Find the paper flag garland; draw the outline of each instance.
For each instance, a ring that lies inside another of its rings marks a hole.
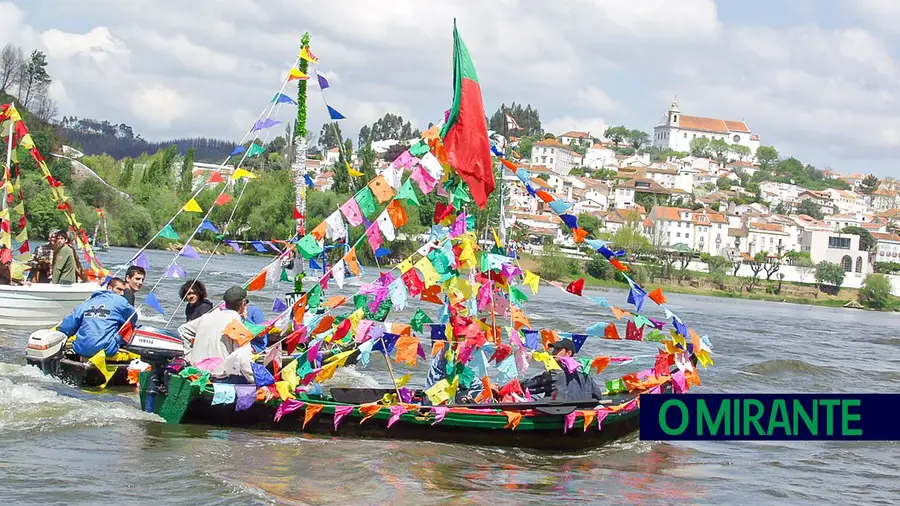
[[[158,299],[155,294],[151,292],[145,297],[144,303],[155,310],[159,313],[164,315],[165,314],[162,308]]]
[[[160,237],[172,240],[177,240],[180,239],[178,235],[169,223],[162,229],[158,235]]]
[[[329,105],[326,105],[331,120],[340,120],[345,119],[347,118]]]
[[[146,270],[150,270],[150,264],[143,252],[140,252],[133,260],[128,263],[135,266],[140,267]]]

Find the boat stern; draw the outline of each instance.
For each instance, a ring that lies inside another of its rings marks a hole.
[[[52,329],[42,329],[32,333],[29,337],[26,346],[26,363],[37,366],[45,373],[51,373],[55,372],[65,346],[68,337],[63,333]]]

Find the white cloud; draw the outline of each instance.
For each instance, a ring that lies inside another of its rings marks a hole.
[[[171,126],[174,121],[189,116],[189,102],[175,91],[159,85],[142,88],[134,93],[129,104],[130,110],[137,118],[154,127],[167,128]]]
[[[570,116],[565,116],[542,122],[546,131],[559,135],[571,130],[578,131],[589,132],[592,136],[601,138],[608,125],[606,121],[602,118],[596,117],[583,117],[577,118]]]

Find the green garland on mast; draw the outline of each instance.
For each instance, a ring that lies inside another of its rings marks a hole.
[[[297,101],[298,105],[297,120],[295,124],[295,137],[299,139],[305,139],[307,132],[306,124],[307,108],[306,104],[308,80],[300,80],[298,83],[298,90]],[[300,59],[298,69],[308,76],[308,70],[309,62],[304,59]],[[301,47],[308,47],[310,42],[310,35],[307,31],[301,39]]]

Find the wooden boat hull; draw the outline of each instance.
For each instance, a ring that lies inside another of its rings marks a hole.
[[[508,420],[504,412],[486,405],[484,409],[455,409],[447,413],[440,423],[434,424],[434,415],[426,408],[404,414],[391,427],[387,426],[391,413],[386,407],[366,421],[362,421],[363,415],[356,408],[343,419],[336,431],[334,427],[334,409],[338,406],[359,406],[355,404],[339,403],[327,398],[309,398],[306,402],[324,405],[322,410],[303,427],[305,407],[284,415],[278,422],[274,421],[277,406],[256,402],[248,410],[236,411],[234,404],[212,405],[212,394],[197,394],[198,387],[188,387],[187,380],[172,376],[168,387],[173,391],[190,388],[192,393],[178,423],[306,433],[335,437],[413,440],[488,446],[516,447],[558,451],[594,448],[622,438],[639,429],[639,408],[610,414],[602,423],[601,431],[595,419],[585,431],[583,417],[577,413],[573,428],[564,432],[565,414],[544,414],[536,410],[522,410],[523,419],[515,430],[507,428]],[[153,411],[166,417],[167,397],[158,393],[153,401]],[[141,377],[141,404],[143,409],[148,408],[146,376]],[[614,404],[629,401],[633,396],[626,394],[610,398]]]
[[[9,328],[34,328],[51,327],[57,324],[79,304],[89,298],[92,293],[102,288],[98,283],[77,283],[69,285],[59,285],[47,283],[36,283],[30,285],[22,286],[0,285],[0,327]]]

